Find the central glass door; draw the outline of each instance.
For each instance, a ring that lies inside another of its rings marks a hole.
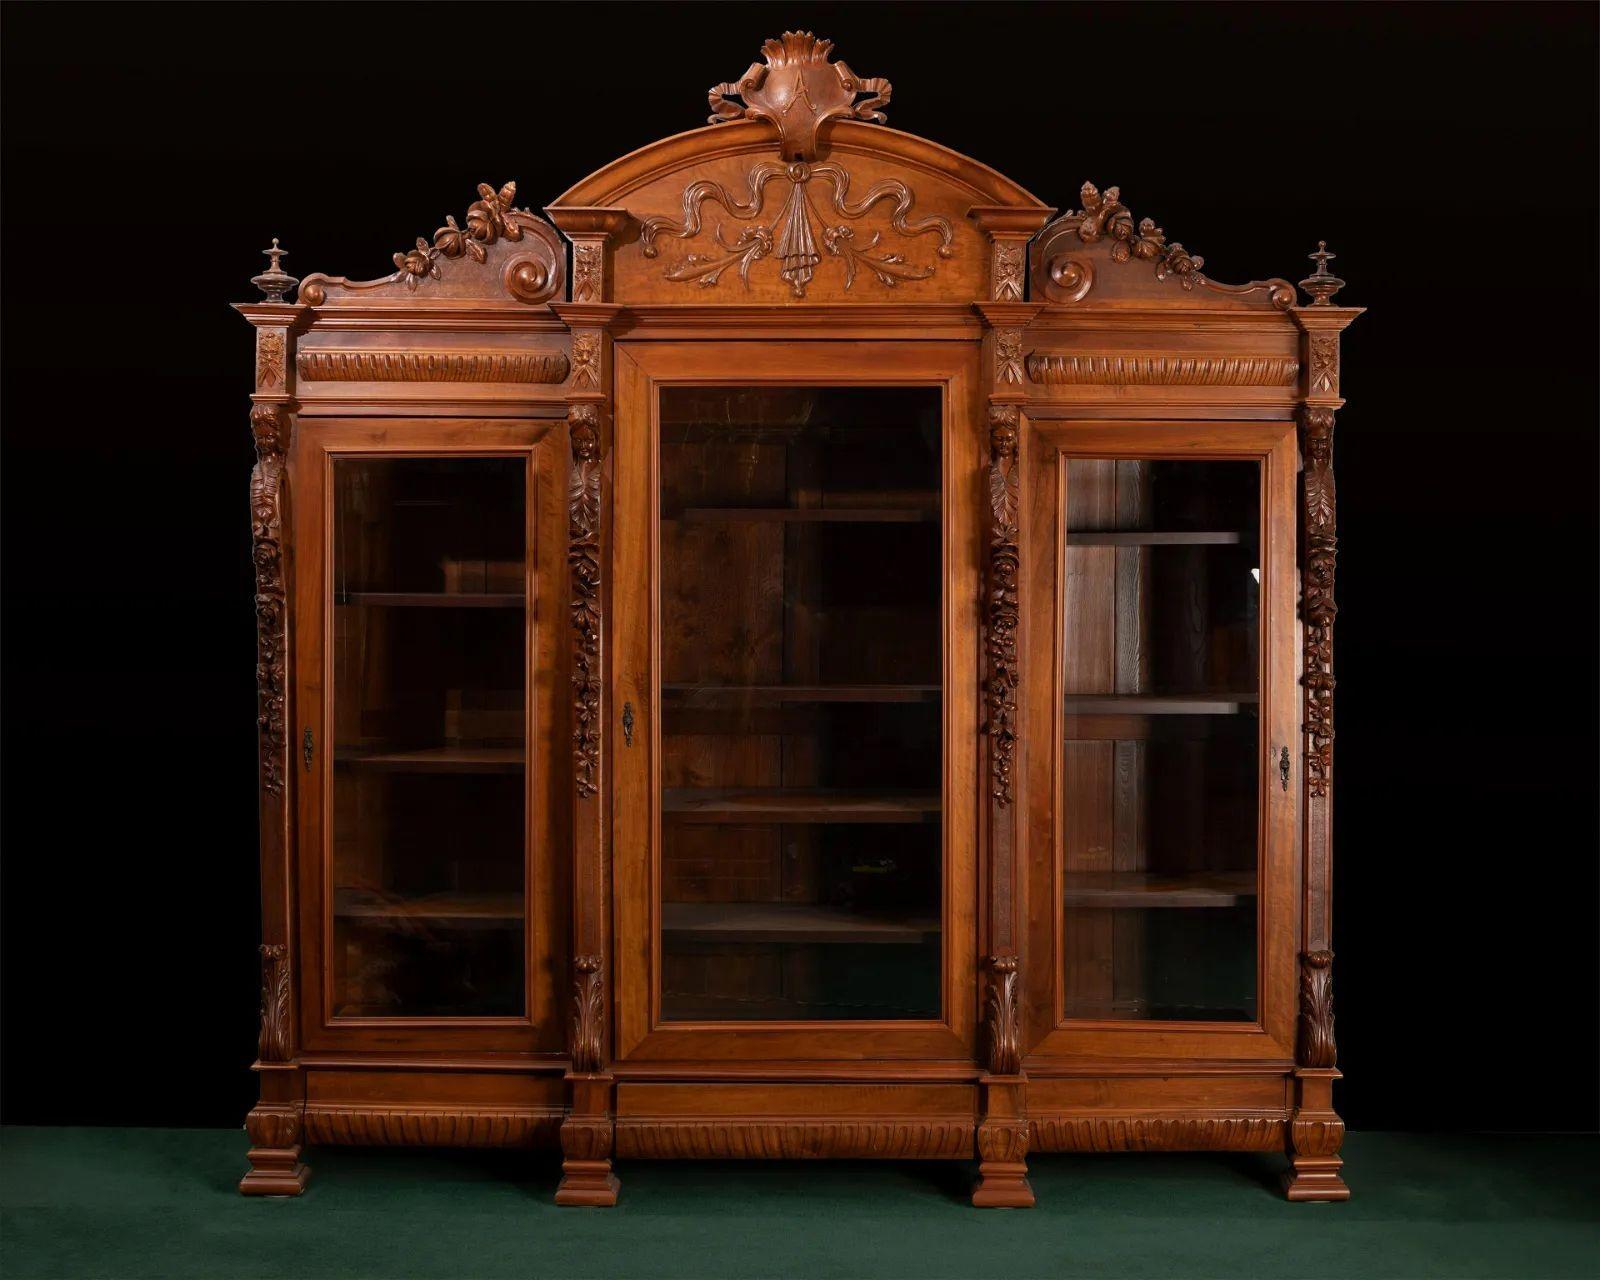
[[[659,865],[660,1015],[663,1022],[935,1019],[941,1015],[943,701],[941,395],[938,387],[699,387],[663,387],[659,403],[659,610],[661,859]]]

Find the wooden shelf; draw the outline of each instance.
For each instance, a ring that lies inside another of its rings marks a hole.
[[[717,508],[692,507],[682,509],[677,518],[687,523],[765,522],[791,523],[933,523],[939,520],[939,511],[925,508]]]
[[[484,892],[475,893],[447,892],[416,897],[382,897],[365,890],[346,888],[334,890],[334,916],[339,919],[372,921],[376,922],[417,920],[459,922],[462,927],[491,927],[497,922],[520,922],[525,916],[524,898],[521,894]]]
[[[522,593],[402,592],[348,592],[335,595],[335,604],[342,605],[380,607],[469,608],[524,608],[526,598]]]
[[[942,689],[937,685],[752,685],[748,686],[664,685],[661,692],[679,706],[705,706],[743,703],[753,701],[778,702],[892,703],[935,702],[940,700]]]
[[[1256,876],[1250,872],[1153,873],[1142,872],[1069,872],[1064,875],[1064,898],[1070,907],[1103,909],[1186,908],[1234,907],[1241,898],[1255,896],[1257,892]]]
[[[1170,545],[1185,546],[1240,545],[1244,540],[1244,535],[1234,531],[1068,531],[1064,537],[1068,546],[1161,546]]]
[[[1139,714],[1146,715],[1238,715],[1258,702],[1258,694],[1251,692],[1165,695],[1070,694],[1063,697],[1066,716]]]
[[[869,944],[918,944],[938,938],[940,930],[937,920],[872,916],[814,904],[786,903],[663,903],[662,908],[662,934],[679,941],[722,942]]]
[[[362,770],[401,773],[441,773],[520,774],[524,768],[524,751],[519,747],[436,747],[406,751],[340,752],[335,755],[335,765]]]
[[[937,822],[940,810],[940,798],[937,792],[920,793],[778,788],[743,788],[735,789],[666,789],[663,793],[663,815],[680,822],[737,824],[744,823],[777,823],[800,824],[833,823],[891,823],[908,824]]]

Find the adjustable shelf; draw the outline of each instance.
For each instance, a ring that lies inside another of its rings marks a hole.
[[[663,695],[678,705],[688,707],[720,706],[755,701],[791,702],[882,703],[938,702],[943,689],[939,685],[889,684],[852,685],[760,685],[732,686],[679,684],[662,686]]]
[[[720,789],[664,789],[662,814],[675,821],[691,823],[773,823],[796,824],[844,823],[885,823],[909,824],[937,822],[941,805],[939,793],[873,792],[849,790],[776,788],[724,788]]]
[[[1066,715],[1237,715],[1253,707],[1259,700],[1258,694],[1252,691],[1241,692],[1167,695],[1069,694],[1063,698]]]
[[[1254,872],[1151,873],[1147,872],[1068,872],[1063,877],[1064,897],[1068,906],[1104,909],[1185,908],[1233,907],[1242,898],[1255,896],[1258,890]]]
[[[507,927],[525,919],[524,897],[516,893],[478,892],[446,892],[416,897],[382,897],[361,889],[335,889],[333,914],[335,918],[380,924],[410,921],[436,921],[463,928]]]
[[[936,919],[875,917],[819,905],[795,903],[664,903],[662,907],[662,934],[676,941],[711,942],[869,944],[920,944],[938,938],[940,930]]]
[[[435,747],[405,751],[346,751],[335,753],[335,764],[341,767],[378,772],[405,773],[429,773],[520,774],[524,770],[525,756],[521,747]]]
[[[855,523],[936,523],[940,512],[929,507],[861,508],[823,507],[801,508],[723,508],[689,507],[681,510],[677,518],[687,523],[717,523],[750,522],[810,524]]]
[[[522,593],[411,592],[347,592],[335,595],[335,603],[339,605],[376,607],[452,608],[499,608],[522,609],[527,601]]]
[[[1186,546],[1241,545],[1245,536],[1236,531],[1085,531],[1067,531],[1065,538],[1067,546]]]

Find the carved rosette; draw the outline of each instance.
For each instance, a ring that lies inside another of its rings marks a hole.
[[[1303,953],[1300,958],[1300,1000],[1297,1041],[1297,1063],[1303,1067],[1332,1068],[1336,1063],[1336,1051],[1331,977],[1332,951],[1319,950]]]
[[[1305,560],[1302,577],[1304,729],[1307,738],[1306,783],[1309,796],[1326,797],[1331,777],[1333,742],[1333,627],[1337,609],[1334,597],[1335,558],[1337,553],[1335,484],[1332,463],[1334,409],[1307,405],[1301,409],[1301,441],[1303,460],[1303,518],[1305,537]]]
[[[600,542],[601,464],[598,407],[593,404],[580,404],[569,407],[568,422],[572,462],[569,489],[569,541],[570,603],[573,638],[574,746],[575,787],[581,799],[597,795],[601,744],[601,587]]]
[[[1015,955],[989,956],[988,963],[991,973],[986,1010],[990,1074],[1014,1077],[1021,1071],[1020,1027],[1019,961]]]
[[[283,944],[265,944],[260,947],[262,990],[258,1055],[261,1061],[276,1062],[288,1061],[290,1057],[291,981],[287,947]]]
[[[283,795],[286,767],[286,690],[287,618],[282,537],[282,489],[291,418],[284,404],[263,403],[252,406],[251,424],[258,461],[252,472],[250,489],[258,653],[257,672],[261,788],[273,796]]]
[[[988,669],[985,690],[987,719],[984,730],[989,740],[992,797],[1002,806],[1010,805],[1013,797],[1013,768],[1017,737],[1017,693],[1019,674],[1017,629],[1019,624],[1018,459],[1018,406],[996,405],[990,407],[990,457],[989,486],[991,518],[986,615]]]
[[[657,257],[661,236],[691,240],[702,232],[703,207],[709,200],[746,225],[732,242],[717,230],[715,252],[691,254],[664,272],[665,279],[714,287],[731,266],[748,288],[751,264],[776,254],[780,275],[796,298],[803,298],[824,253],[841,261],[847,291],[863,268],[885,286],[928,279],[935,273],[935,265],[915,266],[897,252],[876,252],[883,236],[879,231],[859,242],[851,222],[864,217],[875,204],[891,200],[890,229],[905,239],[932,233],[938,235],[937,257],[951,257],[954,229],[947,219],[936,215],[914,220],[908,218],[916,196],[897,178],[876,181],[856,204],[849,200],[850,173],[839,163],[763,162],[750,169],[747,193],[742,201],[717,182],[699,179],[685,189],[680,220],[659,214],[641,220],[639,242],[645,258]],[[766,205],[768,184],[782,177],[790,188],[775,222],[757,223]],[[819,209],[812,196],[825,182],[830,193]]]
[[[572,1067],[575,1072],[593,1073],[601,1070],[602,1034],[604,1010],[602,957],[589,955],[576,958],[574,1037],[572,1049]]]

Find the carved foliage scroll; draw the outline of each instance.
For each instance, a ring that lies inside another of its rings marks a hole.
[[[267,944],[260,947],[262,971],[262,996],[258,1056],[264,1062],[287,1062],[290,1057],[290,1026],[291,1014],[290,969],[286,945],[281,944]]]
[[[522,227],[509,215],[512,211],[517,185],[511,181],[497,191],[488,184],[478,184],[480,199],[468,207],[465,228],[458,225],[453,215],[446,218],[446,225],[435,230],[432,244],[419,237],[413,250],[392,255],[394,262],[409,288],[416,288],[423,278],[440,279],[439,259],[467,257],[480,264],[487,260],[486,247],[502,239],[517,241],[523,237]]]
[[[1326,797],[1331,777],[1333,741],[1333,626],[1337,610],[1334,595],[1335,560],[1337,551],[1335,482],[1332,464],[1334,409],[1310,405],[1301,409],[1305,551],[1302,584],[1304,731],[1307,737],[1306,782],[1309,796]]]
[[[1017,739],[1018,637],[1019,612],[1018,473],[1018,408],[1014,405],[995,405],[990,408],[990,450],[989,493],[991,513],[986,612],[986,645],[987,667],[985,689],[992,797],[1002,806],[1010,805],[1013,797],[1013,766]]]
[[[569,490],[569,543],[570,603],[573,640],[574,743],[575,786],[580,798],[597,795],[600,757],[601,639],[600,497],[601,491],[599,412],[594,404],[579,404],[569,408],[568,421],[572,462]]]
[[[1330,951],[1320,950],[1303,953],[1300,959],[1300,1000],[1297,1041],[1297,1061],[1302,1067],[1332,1068],[1336,1062],[1331,967],[1334,954]]]
[[[258,460],[251,477],[251,518],[256,591],[258,719],[261,787],[274,796],[283,795],[286,753],[287,617],[282,536],[282,492],[285,458],[289,441],[289,413],[283,405],[265,402],[252,407],[251,423]]]
[[[1017,1075],[1021,1068],[1019,989],[1019,960],[1015,955],[991,956],[988,961],[991,973],[986,1012],[989,1054],[989,1071],[995,1075]]]
[[[703,206],[709,201],[720,206],[739,221],[748,223],[732,241],[720,229],[715,233],[716,252],[691,254],[663,274],[670,281],[696,281],[703,287],[714,287],[731,267],[747,286],[752,264],[776,254],[780,275],[796,298],[802,298],[824,253],[841,261],[847,291],[863,269],[887,287],[932,277],[936,265],[911,265],[901,253],[877,251],[882,238],[880,231],[859,242],[852,222],[864,216],[877,203],[891,201],[890,228],[904,239],[934,233],[939,237],[938,258],[951,257],[954,232],[949,220],[937,215],[914,220],[908,218],[916,196],[898,179],[883,179],[870,186],[857,203],[849,199],[850,174],[839,163],[777,163],[766,160],[748,173],[748,189],[742,201],[717,182],[702,179],[685,188],[681,219],[658,214],[641,220],[640,245],[645,257],[656,258],[661,236],[691,240],[702,231]],[[775,219],[757,224],[765,208],[767,186],[781,176],[790,186],[782,208]],[[830,197],[813,200],[818,178],[828,185]]]
[[[602,960],[598,955],[579,956],[576,961],[574,1036],[572,1050],[573,1070],[579,1072],[598,1072],[601,1067],[601,1047],[604,1010]]]

